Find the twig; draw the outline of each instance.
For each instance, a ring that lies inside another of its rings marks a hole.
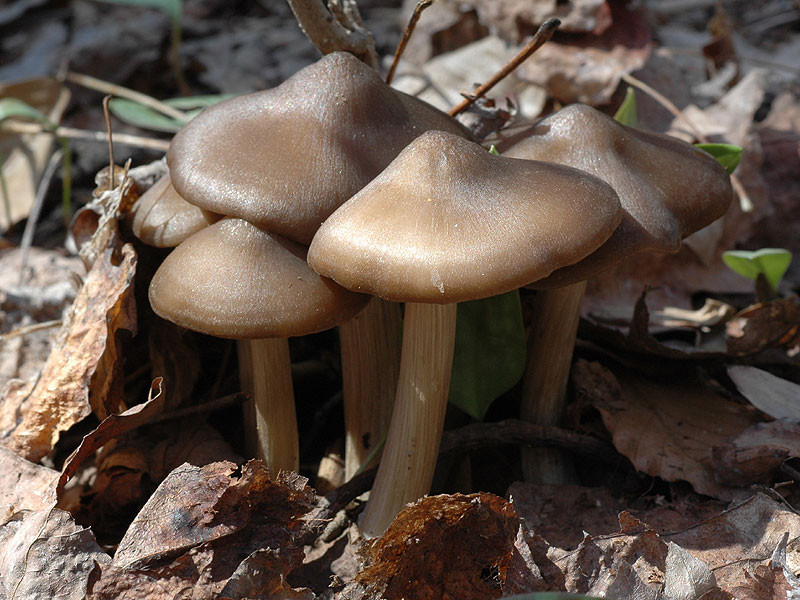
[[[62,138],[89,140],[103,142],[107,142],[108,138],[106,132],[91,131],[68,127],[58,127],[54,129],[50,129],[44,125],[38,123],[18,122],[7,120],[0,125],[0,130],[12,133],[23,134],[51,133]],[[156,150],[165,152],[169,147],[170,141],[129,134],[115,134],[114,142],[125,145]]]
[[[115,164],[113,150],[113,139],[112,130],[109,107],[110,95],[106,95],[102,100],[103,109],[107,130],[108,143],[110,178],[111,186],[115,185]]]
[[[688,127],[697,140],[703,143],[709,143],[708,138],[685,116],[679,108],[666,97],[650,86],[633,76],[627,73],[623,73],[621,79],[630,85],[639,89],[644,92],[655,100],[671,113],[676,119]],[[746,213],[751,212],[754,207],[753,203],[743,185],[737,176],[730,174],[731,183],[736,193],[739,198],[741,210]]]
[[[189,117],[186,113],[175,108],[148,95],[108,82],[89,76],[73,72],[68,72],[66,76],[67,80],[82,86],[114,96],[129,99],[148,107],[174,119],[182,121],[188,121]]]
[[[556,427],[537,425],[514,419],[509,419],[495,423],[476,423],[454,430],[444,432],[439,453],[439,459],[449,456],[504,445],[522,445],[552,447],[558,447],[585,457],[610,463],[616,463],[620,456],[611,444],[590,436],[579,434]],[[378,468],[372,468],[354,477],[322,498],[318,506],[307,515],[305,529],[302,535],[304,543],[312,543],[336,513],[356,498],[370,489]]]
[[[64,322],[61,320],[52,320],[50,321],[40,322],[18,328],[11,331],[5,334],[0,335],[0,344],[12,338],[31,334],[36,332],[61,326]]]
[[[148,424],[153,424],[171,420],[180,419],[187,417],[206,413],[243,403],[249,396],[243,393],[238,392],[200,404],[172,411],[155,417],[148,422]]]
[[[62,151],[58,150],[52,154],[44,172],[36,192],[35,198],[29,214],[20,244],[21,253],[20,266],[18,285],[22,286],[34,233],[42,208],[48,188],[58,166],[64,155]]]
[[[331,12],[327,10],[321,0],[287,0],[301,29],[316,48],[323,54],[341,50],[350,52],[369,65],[377,69],[378,65],[378,59],[373,38],[360,23],[360,16],[357,20],[353,15],[358,13],[353,0],[345,0],[344,8],[333,1]],[[346,26],[341,23],[330,13],[332,12],[342,19],[347,19]]]
[[[562,22],[556,18],[551,18],[544,22],[539,28],[535,35],[523,48],[520,52],[516,55],[504,66],[488,80],[475,90],[449,112],[450,116],[456,116],[468,108],[478,98],[482,97],[498,83],[506,77],[518,67],[539,48],[550,39]]]
[[[392,64],[386,76],[386,83],[391,85],[400,58],[404,51],[420,17],[423,11],[432,5],[434,0],[419,0],[404,31],[395,53]]]

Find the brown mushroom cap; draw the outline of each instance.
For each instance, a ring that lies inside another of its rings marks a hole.
[[[433,131],[416,138],[379,176],[336,211],[321,227],[309,248],[308,261],[313,269],[349,288],[397,301],[448,303],[485,297],[505,292],[547,276],[555,269],[578,261],[604,242],[618,225],[621,213],[617,195],[608,185],[594,176],[560,165],[494,156],[478,145],[448,133]]]
[[[599,177],[610,184],[619,195],[624,212],[622,223],[606,243],[580,263],[559,270],[546,279],[536,282],[535,287],[555,287],[580,281],[634,253],[645,251],[678,252],[682,239],[725,214],[733,197],[733,192],[728,174],[711,156],[689,144],[669,136],[642,131],[622,125],[606,115],[586,105],[574,104],[546,117],[525,133],[522,139],[503,152],[503,156],[556,162],[580,169]]]
[[[176,246],[194,233],[218,221],[222,216],[208,211],[189,203],[180,196],[171,184],[168,173],[150,187],[135,203],[131,211],[134,216],[132,226],[134,234],[144,243],[153,246],[163,248]]]
[[[174,186],[185,199],[208,210],[245,219],[259,226],[305,244],[309,243],[320,224],[341,204],[370,181],[409,143],[425,130],[437,128],[468,137],[469,133],[451,117],[421,101],[396,91],[385,84],[374,70],[347,53],[334,52],[300,71],[276,88],[231,99],[206,109],[177,134],[171,144],[167,157]]]
[[[305,248],[298,244],[268,233],[241,219],[225,219],[196,233],[175,249],[164,261],[152,279],[149,290],[150,303],[158,315],[186,328],[219,337],[246,338],[288,337],[322,331],[354,316],[366,305],[370,297],[350,292],[313,272],[305,261]]]

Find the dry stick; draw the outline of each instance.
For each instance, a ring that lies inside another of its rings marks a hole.
[[[89,76],[73,72],[68,72],[66,76],[67,80],[87,88],[91,89],[115,96],[132,100],[167,116],[180,121],[186,121],[189,119],[188,114],[184,112],[158,100],[148,95],[111,83]]]
[[[374,68],[378,68],[378,59],[373,38],[354,18],[349,18],[347,28],[334,18],[324,5],[321,0],[287,0],[303,33],[322,54],[328,54],[332,52],[342,50],[350,52]],[[340,9],[334,4],[334,11],[341,17],[347,18],[357,12],[354,5],[347,5],[346,9]]]
[[[544,22],[530,41],[524,46],[522,50],[488,80],[482,84],[449,112],[450,116],[455,116],[467,109],[470,105],[483,96],[518,67],[539,48],[550,39],[562,22],[556,18],[551,18]]]
[[[109,103],[111,96],[105,95],[102,102],[104,115],[107,129],[110,176],[110,181],[112,186],[116,186],[115,175],[115,164],[113,150],[113,145],[111,121],[110,118]]]
[[[615,464],[620,460],[620,456],[612,445],[597,438],[554,427],[537,425],[514,419],[510,419],[494,423],[475,423],[455,430],[444,432],[439,452],[439,458],[451,456],[462,456],[466,453],[499,446],[514,445],[557,447],[592,460],[601,461],[607,464]],[[373,468],[358,475],[321,499],[317,508],[307,515],[303,536],[304,542],[311,543],[321,532],[336,513],[356,498],[371,488],[377,469]]]
[[[52,320],[50,321],[41,322],[17,328],[5,334],[0,334],[0,343],[5,342],[15,337],[24,336],[47,329],[59,327],[63,324],[63,320]]]
[[[386,83],[391,85],[400,58],[404,52],[410,38],[423,11],[433,4],[433,0],[419,0],[407,25],[395,52],[392,64],[386,76]]]
[[[84,130],[75,128],[60,126],[52,130],[38,123],[15,122],[5,121],[0,127],[0,131],[21,134],[34,134],[46,132],[62,138],[107,142],[109,137],[105,132]],[[166,152],[170,144],[169,140],[162,140],[129,134],[115,134],[115,142],[120,144]]]
[[[672,114],[678,120],[687,126],[695,136],[702,143],[709,143],[708,138],[688,119],[683,115],[679,108],[666,97],[647,84],[627,73],[623,73],[621,79],[630,85],[639,89],[654,99]],[[737,176],[731,174],[730,176],[732,185],[739,199],[742,212],[751,212],[754,206],[745,188]]]

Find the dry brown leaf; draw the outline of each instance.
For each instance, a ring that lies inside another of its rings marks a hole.
[[[221,462],[201,467],[185,465],[173,471],[149,499],[120,543],[110,568],[103,566],[93,574],[88,596],[92,599],[117,598],[173,598],[191,589],[191,598],[219,598],[228,581],[239,571],[231,586],[243,585],[249,588],[279,585],[290,570],[302,562],[303,552],[296,537],[302,526],[302,517],[310,508],[313,495],[304,478],[292,473],[283,473],[273,481],[261,462],[251,461],[239,469],[234,463]],[[265,547],[278,554],[281,560],[268,561],[271,568],[260,572],[256,567],[259,561],[270,557],[253,553]]]
[[[796,296],[753,305],[738,313],[726,326],[727,337],[726,344],[729,353],[738,356],[753,354],[766,349],[784,346],[791,347],[797,344],[800,337],[800,299]]]
[[[39,510],[26,510],[18,513],[0,527],[0,595],[7,600],[81,600],[85,595],[88,576],[94,564],[108,564],[111,560],[98,546],[90,530],[78,527],[67,512],[54,508],[46,508]]]
[[[647,61],[651,48],[651,35],[647,23],[639,13],[616,2],[612,4],[612,25],[599,35],[589,34],[564,38],[557,35],[548,43],[543,46],[517,70],[517,76],[521,79],[547,89],[549,95],[562,104],[580,102],[596,106],[608,104],[619,84],[622,75],[640,69]]]
[[[507,573],[516,552],[515,542],[521,523],[510,504],[492,494],[480,493],[469,495],[448,495],[426,497],[401,511],[386,533],[363,550],[367,565],[337,597],[342,600],[384,598],[388,600],[401,598],[433,600],[449,598],[470,599],[500,598],[505,586]],[[532,590],[541,574],[530,574],[529,582]]]
[[[771,483],[780,467],[787,458],[800,456],[800,424],[781,421],[773,421],[768,423],[759,423],[750,427],[723,445],[713,447],[712,452],[716,480],[734,486],[746,486],[755,483]]]
[[[728,374],[741,394],[757,408],[771,417],[777,419],[784,419],[796,422],[800,421],[800,385],[774,375],[761,369],[745,365],[732,365],[727,368]]]
[[[638,470],[668,481],[688,481],[697,492],[728,501],[737,495],[737,489],[715,482],[711,447],[720,446],[729,438],[737,435],[756,421],[746,408],[725,399],[706,388],[689,374],[685,380],[671,380],[669,384],[645,378],[638,374],[617,369],[613,373],[599,364],[577,361],[573,373],[573,380],[579,393],[598,409],[617,449],[630,460]]]
[[[164,400],[162,385],[164,379],[156,378],[151,385],[148,400],[144,403],[136,406],[118,415],[108,415],[94,431],[84,437],[80,445],[66,460],[59,479],[56,492],[59,498],[63,492],[65,485],[77,471],[82,462],[107,443],[144,424],[163,410]]]
[[[5,448],[0,447],[0,472],[6,475],[0,479],[0,522],[4,522],[16,512],[23,510],[37,510],[54,505],[55,501],[55,484],[59,474],[51,469],[34,464],[18,456]]]
[[[27,217],[35,201],[37,187],[48,162],[54,146],[54,137],[47,133],[22,135],[0,133],[0,154],[3,158],[3,172],[9,196],[10,222],[4,208],[0,208],[0,232],[5,231],[13,224]],[[15,83],[0,84],[0,98],[11,97],[21,100],[48,116],[51,122],[58,123],[69,101],[69,90],[54,78],[37,78]],[[4,201],[0,190],[0,207],[3,207]]]
[[[136,255],[131,245],[124,245],[119,262],[115,265],[113,246],[108,247],[101,257],[91,268],[67,318],[55,347],[52,351],[37,383],[22,409],[22,418],[17,427],[3,439],[3,445],[35,463],[52,450],[61,433],[87,416],[94,410],[100,419],[124,404],[123,398],[117,395],[105,396],[115,390],[112,382],[121,380],[114,365],[119,366],[119,349],[113,340],[121,327],[135,332],[136,326],[132,290],[132,285],[136,264]]]

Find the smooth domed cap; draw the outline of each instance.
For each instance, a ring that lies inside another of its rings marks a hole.
[[[311,268],[348,288],[397,301],[447,303],[480,298],[506,292],[541,278],[558,268],[578,261],[604,242],[619,224],[621,210],[616,193],[600,179],[566,166],[494,156],[478,145],[447,133],[430,131],[416,139],[380,175],[333,214],[318,231],[309,250],[308,258]]]
[[[268,233],[241,219],[225,219],[196,233],[176,248],[159,267],[150,284],[149,296],[152,307],[158,315],[188,329],[219,337],[238,338],[260,338],[304,335],[327,329],[356,315],[366,304],[370,297],[350,292],[313,272],[305,261],[305,248],[298,244]]]
[[[580,281],[632,254],[644,251],[678,252],[682,239],[725,214],[734,195],[727,172],[710,156],[692,145],[668,136],[642,131],[622,125],[610,117],[586,105],[574,104],[545,118],[523,134],[522,139],[503,152],[503,156],[557,162],[583,170],[599,177],[610,184],[618,194],[624,211],[622,222],[609,241],[579,264],[559,271],[546,280],[538,282],[537,286],[558,286]]]
[[[137,237],[146,244],[161,248],[176,246],[198,231],[218,221],[222,216],[208,211],[189,203],[180,196],[171,184],[168,173],[150,187],[136,202],[131,211],[133,215],[132,230]]]
[[[174,187],[189,201],[208,210],[245,219],[259,226],[305,244],[309,243],[320,224],[340,205],[370,181],[409,143],[425,130],[437,128],[468,137],[469,133],[450,116],[417,99],[401,94],[385,84],[374,70],[347,53],[334,52],[300,71],[276,88],[231,99],[204,110],[174,137],[167,156]]]

